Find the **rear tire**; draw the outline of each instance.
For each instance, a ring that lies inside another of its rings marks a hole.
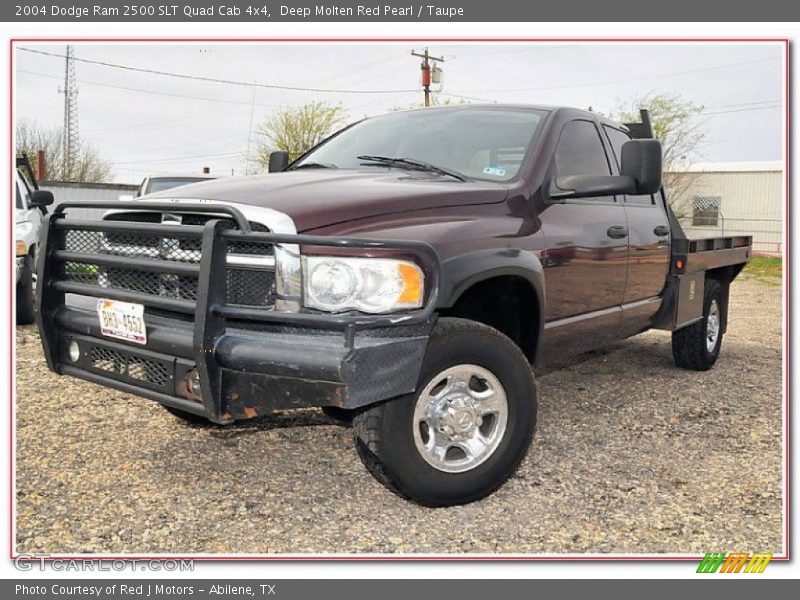
[[[537,404],[535,382],[530,365],[521,350],[508,338],[495,329],[473,321],[442,317],[435,327],[430,338],[416,392],[402,397],[369,407],[357,413],[353,422],[356,447],[362,462],[378,481],[397,494],[426,506],[439,507],[469,503],[485,497],[500,487],[515,471],[526,454],[535,429]]]
[[[35,297],[33,279],[33,256],[27,255],[24,259],[20,281],[16,284],[16,325],[29,325],[35,322],[34,301]]]
[[[700,371],[709,370],[715,363],[719,355],[722,343],[723,334],[721,321],[723,312],[722,297],[722,287],[716,279],[706,279],[705,284],[703,318],[696,323],[673,332],[672,337],[672,345],[673,357],[676,365],[683,368]]]

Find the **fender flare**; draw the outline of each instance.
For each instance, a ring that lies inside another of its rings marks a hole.
[[[536,340],[535,357],[537,364],[544,329],[545,311],[545,285],[544,268],[537,254],[530,251],[513,248],[501,248],[476,251],[444,260],[441,264],[441,277],[437,309],[452,308],[461,296],[477,283],[503,276],[514,276],[522,278],[530,284],[534,291],[538,306],[538,328]]]

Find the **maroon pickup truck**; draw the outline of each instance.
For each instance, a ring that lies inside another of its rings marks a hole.
[[[445,506],[478,500],[502,485],[518,466],[530,444],[536,423],[537,395],[532,365],[540,365],[654,328],[671,331],[674,360],[679,367],[706,371],[716,362],[726,328],[729,287],[750,257],[751,238],[738,236],[688,241],[670,210],[661,183],[661,150],[644,111],[641,123],[621,125],[589,112],[568,108],[493,105],[450,107],[403,112],[362,120],[337,133],[289,165],[284,152],[271,155],[270,174],[204,182],[145,196],[134,203],[63,203],[46,219],[38,265],[37,319],[48,364],[53,371],[153,399],[184,420],[225,424],[296,407],[320,407],[335,418],[352,419],[357,451],[372,475],[395,492],[427,506]],[[70,207],[109,208],[101,221],[70,217]]]

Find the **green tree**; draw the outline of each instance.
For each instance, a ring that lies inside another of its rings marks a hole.
[[[667,190],[669,202],[677,218],[682,221],[692,216],[692,199],[689,194],[692,179],[687,170],[690,159],[698,156],[698,150],[704,144],[706,137],[702,115],[704,107],[676,94],[660,94],[647,95],[633,100],[629,104],[618,107],[612,114],[612,118],[621,122],[635,122],[640,120],[639,109],[649,109],[655,137],[661,141],[663,150],[664,184]]]
[[[52,180],[78,182],[100,182],[109,181],[112,177],[111,162],[101,157],[97,149],[81,140],[75,161],[68,170],[64,160],[63,145],[63,128],[58,127],[50,128],[44,128],[33,122],[23,120],[17,123],[15,130],[16,151],[18,155],[27,154],[36,170],[38,160],[37,151],[44,150],[46,166],[46,178]]]
[[[259,128],[257,132],[262,138],[257,147],[257,161],[262,167],[268,165],[270,153],[274,151],[287,151],[292,161],[323,140],[345,121],[347,113],[341,105],[333,105],[317,101],[297,107],[287,107],[278,111],[266,120]]]

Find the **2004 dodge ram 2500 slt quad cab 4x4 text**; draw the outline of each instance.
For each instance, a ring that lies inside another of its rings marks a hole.
[[[668,207],[661,181],[661,149],[644,110],[641,123],[621,125],[584,110],[535,106],[471,105],[401,112],[362,120],[335,134],[290,164],[284,152],[270,155],[270,174],[215,180],[148,195],[135,202],[106,204],[103,220],[78,220],[68,215],[71,207],[101,206],[93,203],[62,203],[45,221],[38,267],[37,317],[48,365],[54,371],[150,398],[181,418],[225,424],[283,409],[318,407],[337,417],[352,416],[357,451],[369,471],[394,492],[428,506],[448,506],[484,498],[507,480],[527,453],[536,424],[537,394],[532,367],[655,328],[671,331],[674,360],[679,367],[706,371],[716,362],[726,328],[729,287],[750,256],[750,237],[688,240]]]

